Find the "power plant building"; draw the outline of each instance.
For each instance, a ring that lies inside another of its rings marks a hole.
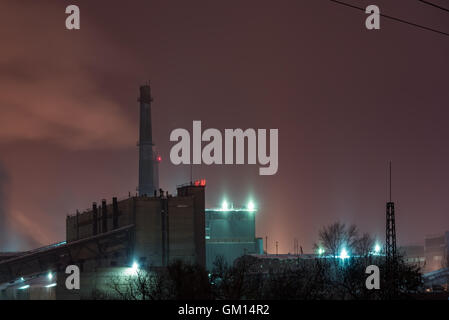
[[[66,217],[66,237],[65,241],[29,251],[18,253],[0,254],[0,299],[91,299],[94,292],[107,287],[111,277],[125,275],[135,267],[153,269],[163,268],[176,260],[199,265],[211,270],[216,257],[222,256],[230,266],[236,258],[246,254],[255,254],[262,253],[262,240],[255,238],[255,219],[256,211],[253,205],[246,209],[223,208],[219,209],[205,209],[205,179],[177,187],[177,195],[171,195],[159,189],[158,168],[160,157],[156,155],[151,132],[151,88],[147,85],[140,87],[140,108],[139,179],[138,194],[120,200],[114,197],[111,201],[103,200],[93,203],[90,209]],[[76,265],[80,270],[81,290],[67,290],[65,285],[66,269],[68,265]]]
[[[245,208],[237,209],[224,207],[213,209],[206,209],[205,215],[206,231],[206,265],[209,270],[212,270],[215,260],[221,256],[228,265],[232,265],[237,258],[249,254],[263,254],[263,246],[262,239],[255,236],[255,224],[256,208]]]

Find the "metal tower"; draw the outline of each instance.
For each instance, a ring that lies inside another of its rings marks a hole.
[[[139,195],[145,195],[152,196],[159,187],[158,184],[158,164],[159,160],[154,151],[154,145],[152,141],[152,131],[151,108],[151,103],[153,99],[151,95],[151,89],[149,84],[140,87],[140,97],[138,100],[140,103],[140,130],[138,147],[139,145],[139,185],[138,187]]]
[[[386,261],[387,267],[390,272],[393,272],[396,259],[396,241],[395,218],[395,213],[394,202],[392,202],[391,181],[391,161],[389,164],[389,201],[386,205]]]

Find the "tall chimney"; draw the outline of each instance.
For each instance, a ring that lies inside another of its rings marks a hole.
[[[154,150],[154,145],[152,139],[151,101],[152,103],[153,99],[151,96],[151,90],[150,85],[145,85],[140,87],[140,122],[139,147],[139,188],[138,186],[139,195],[146,195],[150,196],[154,194],[154,191],[158,189],[158,162]]]

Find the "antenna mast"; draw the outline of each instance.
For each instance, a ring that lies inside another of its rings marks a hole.
[[[386,205],[386,254],[386,265],[388,278],[392,280],[395,284],[396,274],[396,241],[395,218],[395,212],[394,203],[392,200],[392,171],[391,160],[389,163],[389,192],[390,198]]]

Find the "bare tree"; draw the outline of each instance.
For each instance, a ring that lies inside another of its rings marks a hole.
[[[326,252],[336,258],[339,254],[341,249],[344,247],[350,250],[352,250],[356,248],[358,232],[355,225],[351,225],[347,227],[345,224],[338,222],[322,228],[319,232],[319,240],[320,246],[324,248]]]
[[[364,233],[361,237],[356,240],[355,244],[354,251],[358,256],[362,257],[366,257],[370,255],[373,251],[374,246],[375,242],[374,238],[369,235],[368,233]]]
[[[124,276],[117,276],[112,278],[108,285],[109,292],[102,292],[103,296],[113,299],[128,300],[160,300],[171,299],[173,295],[172,285],[171,282],[163,272],[154,272],[154,271],[139,269],[134,275]]]
[[[171,263],[167,268],[167,275],[172,286],[172,294],[176,300],[190,300],[194,299],[207,300],[212,299],[212,291],[208,273],[203,266],[196,264],[191,264],[183,262],[180,259]]]
[[[214,262],[214,267],[211,274],[211,282],[213,286],[214,296],[215,298],[220,300],[225,299],[236,300],[257,298],[260,286],[263,284],[261,279],[262,277],[255,266],[256,261],[249,256],[242,257],[236,260],[233,266],[228,266],[222,256],[217,256]]]

